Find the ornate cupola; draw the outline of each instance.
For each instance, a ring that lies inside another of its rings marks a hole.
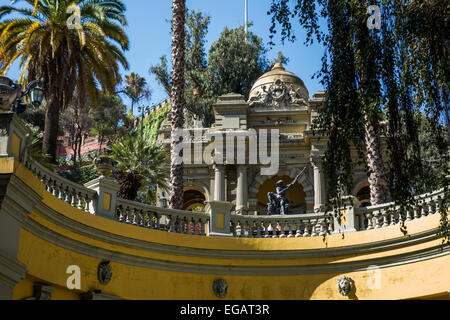
[[[250,92],[249,99],[249,103],[250,107],[257,107],[282,109],[297,105],[305,105],[309,100],[309,93],[303,81],[299,77],[292,73],[285,70],[281,63],[276,63],[272,69],[272,70],[262,75],[255,83]]]

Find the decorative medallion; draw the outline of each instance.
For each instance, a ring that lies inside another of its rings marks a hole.
[[[338,288],[339,291],[341,295],[346,296],[347,296],[352,292],[353,288],[353,281],[350,277],[346,276],[342,276],[344,277],[339,278],[337,282]]]
[[[215,294],[218,298],[224,298],[227,296],[228,290],[228,284],[226,280],[222,279],[218,279],[213,282],[213,290]]]
[[[101,262],[98,267],[98,279],[101,285],[108,285],[112,278],[112,269],[110,263],[110,261],[103,261],[105,262]]]
[[[293,85],[286,85],[282,80],[278,80],[267,89],[267,86],[262,86],[262,90],[256,93],[257,94],[250,99],[250,107],[257,106],[268,107],[283,108],[304,103],[304,99],[300,88],[296,90]]]

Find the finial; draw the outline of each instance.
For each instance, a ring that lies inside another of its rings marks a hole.
[[[279,70],[285,70],[285,69],[282,64],[283,63],[278,62],[273,66],[272,71]]]

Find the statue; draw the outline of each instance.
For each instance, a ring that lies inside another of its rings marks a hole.
[[[287,186],[286,187],[281,180],[277,182],[276,194],[272,192],[268,193],[269,204],[268,205],[268,215],[285,215],[289,214],[289,207],[292,203],[286,197],[288,191],[295,185],[306,170],[306,167],[294,180],[292,183]]]

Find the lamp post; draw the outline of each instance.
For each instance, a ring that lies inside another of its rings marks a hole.
[[[0,76],[0,111],[10,111],[10,107],[14,104],[14,112],[19,115],[20,113],[24,112],[26,108],[26,104],[24,104],[23,99],[25,96],[30,95],[31,102],[36,108],[40,106],[43,100],[44,96],[44,90],[39,86],[43,83],[43,79],[38,79],[31,82],[27,85],[26,89],[22,93],[22,85],[13,83],[13,81],[6,77]]]

